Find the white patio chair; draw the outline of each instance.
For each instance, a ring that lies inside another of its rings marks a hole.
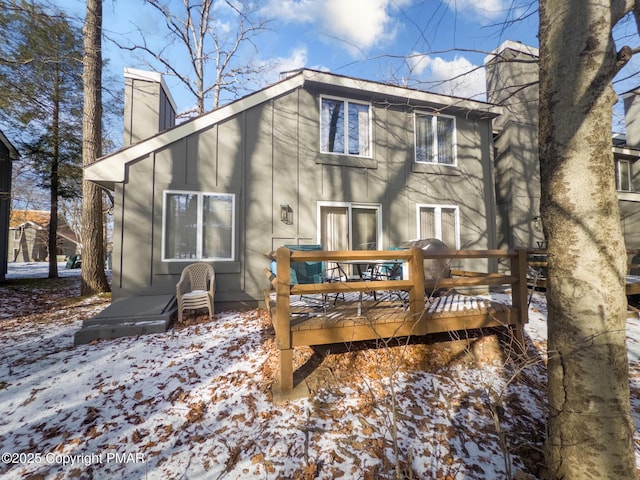
[[[195,263],[189,265],[183,269],[180,279],[176,287],[176,295],[178,303],[178,320],[182,321],[184,310],[192,310],[206,308],[208,309],[210,319],[213,319],[214,292],[215,290],[215,272],[211,265],[204,263]]]

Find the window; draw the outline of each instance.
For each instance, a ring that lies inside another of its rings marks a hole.
[[[371,128],[370,105],[331,98],[321,97],[321,152],[370,157]]]
[[[442,241],[450,248],[459,249],[459,208],[455,206],[423,205],[417,205],[417,229],[419,238],[436,238]]]
[[[338,202],[323,202],[318,205],[320,222],[318,236],[320,242],[325,250],[375,250],[380,248],[381,242],[381,206],[377,204],[357,204]]]
[[[415,135],[415,161],[419,163],[432,163],[448,165],[456,165],[456,157],[455,117],[451,117],[442,115],[436,115],[416,112],[414,129]]]
[[[163,225],[163,247],[162,258],[166,261],[193,260],[220,260],[233,261],[235,253],[235,195],[227,194],[172,191],[165,191],[164,196]]]
[[[616,161],[616,184],[617,190],[622,191],[632,191],[631,172],[631,162],[628,160],[624,160],[620,159]]]

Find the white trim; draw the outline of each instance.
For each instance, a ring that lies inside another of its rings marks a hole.
[[[176,190],[164,190],[162,195],[163,203],[162,223],[161,230],[162,234],[161,245],[161,261],[169,263],[174,262],[215,261],[235,261],[236,235],[236,195],[231,193]],[[196,257],[193,259],[186,259],[166,258],[166,244],[165,239],[167,212],[167,196],[172,194],[185,195],[195,195],[197,198],[197,208],[196,217],[197,221],[196,228]],[[201,220],[203,216],[203,197],[210,196],[227,197],[231,198],[231,205],[232,209],[231,216],[232,220],[231,227],[231,257],[220,257],[202,258],[202,243],[203,225]]]
[[[617,185],[616,186],[618,191],[623,192],[633,192],[632,171],[632,164],[631,160],[627,159],[621,159],[619,158],[615,160],[615,165]],[[627,173],[625,181],[629,188],[623,188],[623,180],[622,169],[620,168],[622,163],[625,163],[627,166]]]
[[[320,131],[319,146],[319,153],[331,155],[340,155],[354,157],[369,158],[373,158],[373,140],[372,136],[373,130],[373,108],[371,102],[359,101],[343,97],[327,95],[320,95],[319,102],[319,127]],[[323,100],[325,99],[338,101],[343,103],[344,107],[343,115],[344,119],[344,133],[343,144],[346,152],[331,152],[323,150]],[[368,137],[367,155],[359,154],[353,154],[349,153],[349,104],[368,106],[368,129],[367,133]]]
[[[352,239],[353,226],[352,221],[352,214],[353,208],[376,210],[377,215],[376,216],[377,223],[376,228],[377,250],[382,250],[382,204],[378,203],[347,202],[337,201],[317,201],[317,238],[317,243],[321,245],[321,211],[322,207],[347,207],[349,235],[349,250],[353,250]]]
[[[494,60],[499,60],[502,53],[506,50],[511,50],[516,52],[520,52],[535,57],[539,57],[539,49],[534,47],[528,46],[522,43],[510,40],[506,40],[488,55],[485,56],[484,63],[486,64]]]
[[[429,208],[434,209],[434,213],[435,217],[434,222],[436,230],[434,237],[442,241],[442,209],[453,209],[455,212],[455,231],[456,241],[455,249],[460,249],[460,209],[458,205],[428,204],[416,203],[416,228],[417,238],[426,238],[421,231],[420,212],[422,208]]]
[[[0,129],[0,143],[4,144],[8,151],[9,160],[17,160],[20,158],[20,154],[17,150],[8,139]]]
[[[388,98],[393,97],[428,103],[441,107],[454,107],[458,109],[482,112],[492,118],[501,115],[504,109],[499,106],[485,102],[458,97],[444,95],[421,90],[339,75],[331,73],[305,69],[302,73],[306,82],[314,82],[346,89],[369,93]]]
[[[631,148],[629,147],[622,147],[614,146],[613,149],[613,153],[617,154],[630,156],[633,157],[637,157],[633,160],[636,161],[639,157],[640,159],[640,150]]]
[[[447,167],[457,167],[457,121],[456,116],[440,114],[421,110],[417,110],[413,112],[414,122],[413,128],[414,148],[414,163],[433,165],[439,165]],[[452,145],[453,157],[453,162],[452,164],[437,162],[438,148],[437,122],[439,117],[449,118],[453,119]],[[434,142],[433,141],[431,156],[432,161],[419,161],[417,157],[417,146],[418,142],[417,131],[417,120],[418,116],[426,117],[431,116],[431,125]]]
[[[172,128],[141,142],[135,144],[111,155],[102,158],[84,169],[84,179],[91,181],[110,184],[124,182],[126,178],[126,172],[125,165],[129,162],[145,156],[168,145],[196,132],[203,130],[230,117],[278,96],[302,85],[304,80],[302,75],[296,75],[234,102],[218,109]]]
[[[158,72],[148,71],[131,68],[124,68],[124,77],[138,80],[159,83],[172,106],[173,110],[177,113],[177,108],[176,103],[168,87],[165,82],[162,74]]]
[[[116,184],[126,181],[126,164],[147,155],[189,135],[205,129],[230,117],[302,86],[309,82],[340,88],[351,89],[375,95],[412,101],[430,103],[440,108],[449,107],[482,113],[491,118],[502,114],[502,107],[487,103],[418,90],[336,75],[329,73],[310,70],[303,70],[297,74],[190,121],[183,123],[143,141],[100,159],[91,165],[84,168],[84,178],[111,188]]]

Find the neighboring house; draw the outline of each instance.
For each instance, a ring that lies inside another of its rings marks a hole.
[[[12,210],[10,219],[9,252],[8,260],[12,262],[39,262],[48,260],[48,231],[50,216],[50,211],[30,210]],[[80,253],[80,243],[77,237],[61,216],[58,220],[57,233],[57,247],[56,256],[68,256]]]
[[[538,146],[538,50],[516,42],[507,41],[485,59],[488,101],[503,106],[503,114],[494,122],[495,136],[496,207],[498,212],[498,247],[519,247],[537,248],[545,246],[540,219],[540,180]],[[616,179],[623,231],[627,249],[640,249],[640,155],[640,88],[624,94],[626,135],[613,135],[612,140]]]
[[[11,204],[12,162],[19,159],[19,155],[15,147],[9,141],[4,134],[0,130],[0,281],[3,281],[7,272],[7,261],[9,249],[9,239],[10,235],[9,228],[9,223]]]
[[[453,248],[492,248],[496,246],[492,123],[502,109],[486,103],[305,69],[291,73],[277,83],[181,125],[173,126],[175,106],[159,74],[126,70],[125,149],[105,157],[85,169],[85,178],[115,191],[115,212],[112,289],[114,301],[124,297],[173,294],[182,269],[191,262],[204,261],[213,264],[216,272],[216,303],[256,305],[268,284],[263,271],[269,263],[262,253],[286,244],[321,244],[325,250],[393,248],[408,239],[438,237]]]

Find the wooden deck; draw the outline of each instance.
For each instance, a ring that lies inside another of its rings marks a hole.
[[[314,252],[290,251],[283,247],[277,251],[277,266],[276,291],[267,295],[276,334],[276,344],[280,352],[280,364],[274,383],[274,399],[290,398],[293,390],[293,348],[304,345],[317,345],[422,335],[488,327],[511,326],[520,349],[524,350],[524,325],[527,321],[526,251],[452,251],[442,254],[429,255],[429,258],[507,258],[512,262],[510,275],[484,274],[458,278],[424,279],[423,252],[416,248],[402,251]],[[358,260],[386,260],[402,261],[405,278],[398,280],[357,281],[299,285],[290,285],[290,262],[333,261],[354,258]],[[448,295],[425,298],[424,290],[439,289],[452,293],[456,287],[510,285],[512,289],[512,301],[509,306],[485,299],[454,293]],[[373,291],[378,292],[374,300]]]
[[[407,311],[406,303],[400,296],[386,295],[380,300],[367,299],[359,302],[357,295],[349,295],[334,303],[330,298],[326,302],[320,296],[292,303],[290,326],[292,346],[317,345],[403,336],[423,335],[450,331],[511,325],[517,323],[519,312],[510,305],[497,302],[482,297],[452,293],[452,294],[427,298],[424,309],[416,318]],[[275,293],[270,298],[271,316],[275,317],[276,311]]]

